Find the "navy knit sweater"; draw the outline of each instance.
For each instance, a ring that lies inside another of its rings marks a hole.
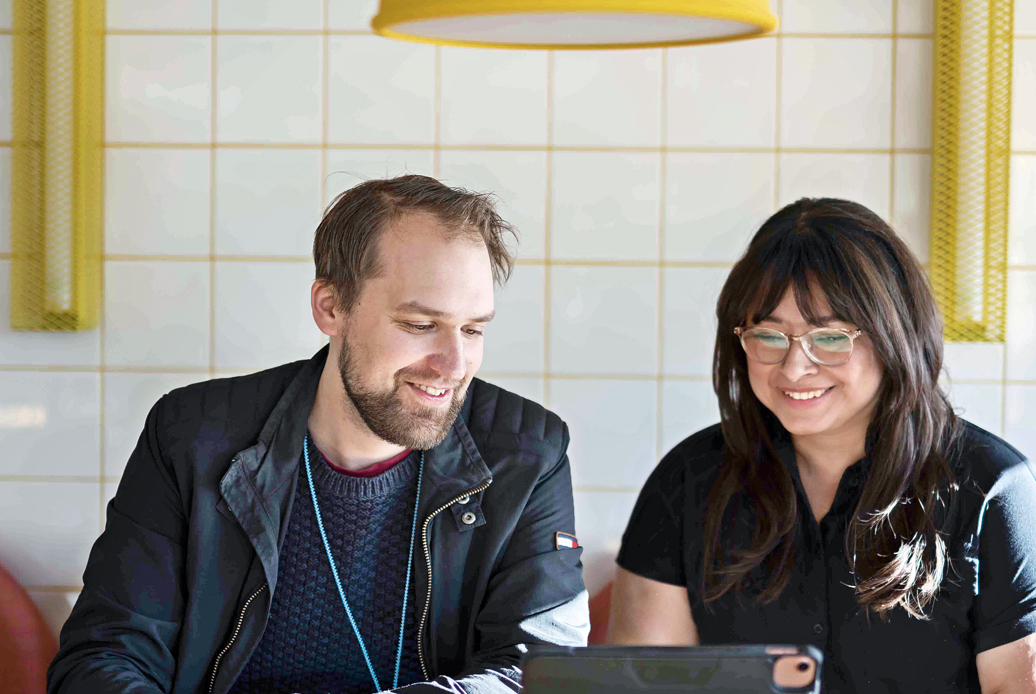
[[[277,583],[265,632],[231,691],[235,694],[285,692],[358,694],[376,691],[338,593],[317,525],[304,467],[300,467],[299,480],[285,540],[280,552]],[[390,469],[372,478],[350,477],[332,469],[311,443],[310,459],[321,516],[349,605],[383,689],[392,688],[407,562],[416,494],[419,452],[415,452]],[[423,680],[417,650],[418,602],[412,576],[409,590],[399,686]],[[412,575],[423,558],[420,536],[415,539]]]

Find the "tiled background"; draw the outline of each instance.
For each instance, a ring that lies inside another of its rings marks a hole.
[[[437,175],[448,183],[498,192],[504,214],[522,229],[519,267],[498,298],[498,317],[488,332],[483,377],[546,403],[570,422],[578,525],[592,589],[604,581],[637,490],[662,453],[683,437],[717,418],[709,377],[714,300],[725,275],[756,227],[779,206],[804,195],[838,195],[858,200],[888,218],[924,260],[927,252],[932,0],[782,0],[780,35],[744,42],[704,47],[620,52],[513,52],[442,48],[389,41],[368,33],[373,0],[108,0],[106,242],[102,328],[85,334],[15,334],[8,328],[11,0],[0,2],[0,214],[0,560],[32,593],[57,628],[78,591],[86,557],[149,406],[168,389],[211,376],[237,374],[309,356],[322,342],[309,316],[310,238],[324,204],[362,179],[407,171]],[[1036,2],[1016,1],[1009,311],[1007,345],[949,345],[947,370],[952,396],[965,415],[1036,457],[1036,56]]]

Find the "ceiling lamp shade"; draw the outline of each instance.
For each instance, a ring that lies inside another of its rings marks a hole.
[[[734,40],[762,35],[776,29],[778,19],[770,12],[768,0],[381,0],[379,13],[372,20],[373,31],[385,37],[442,44],[503,48],[588,49],[661,47]]]

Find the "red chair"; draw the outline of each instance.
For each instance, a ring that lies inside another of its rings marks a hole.
[[[2,691],[6,694],[44,694],[46,690],[46,670],[58,649],[58,644],[40,612],[28,594],[10,574],[0,565],[0,682]]]

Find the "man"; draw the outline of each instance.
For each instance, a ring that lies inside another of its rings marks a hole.
[[[497,692],[520,690],[519,658],[529,643],[585,644],[589,620],[573,521],[567,428],[556,416],[531,402],[474,378],[483,354],[483,330],[494,314],[493,283],[505,281],[514,262],[503,241],[510,229],[485,197],[454,189],[421,175],[363,183],[342,195],[319,223],[314,246],[317,278],[311,289],[312,316],[331,343],[311,359],[240,378],[213,381],[173,391],[155,404],[107,514],[107,527],[92,549],[79,599],[61,633],[61,648],[48,673],[49,692],[370,692],[400,687],[408,691]]]

